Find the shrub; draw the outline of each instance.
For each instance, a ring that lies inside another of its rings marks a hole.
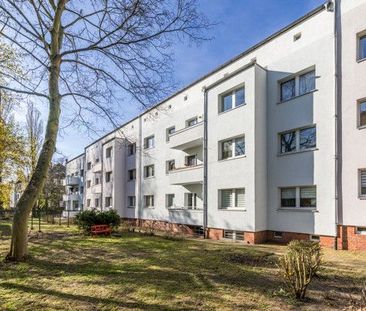
[[[79,228],[85,232],[90,233],[92,225],[110,225],[113,229],[118,227],[120,224],[120,217],[115,210],[103,211],[98,211],[94,209],[90,210],[86,210],[81,212],[76,215],[75,221]]]
[[[322,262],[322,254],[320,245],[315,242],[302,240],[302,241],[295,240],[290,242],[285,253],[280,260],[279,264],[287,284],[296,298],[297,299],[301,300],[305,298],[307,288],[316,273],[320,267]]]

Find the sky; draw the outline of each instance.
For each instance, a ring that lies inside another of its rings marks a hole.
[[[200,10],[213,22],[218,24],[206,34],[213,39],[197,46],[178,43],[173,46],[174,59],[173,68],[175,82],[180,86],[177,90],[204,75],[228,60],[234,57],[255,44],[259,42],[303,15],[325,2],[324,0],[197,0]],[[96,140],[97,136],[89,136],[77,133],[72,127],[64,131],[58,139],[57,150],[70,159],[82,153],[85,146]],[[142,112],[138,105],[131,104],[121,115],[124,123]]]

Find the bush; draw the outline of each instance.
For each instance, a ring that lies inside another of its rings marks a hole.
[[[285,253],[280,260],[280,266],[287,284],[296,298],[297,299],[301,300],[305,298],[307,288],[316,273],[320,267],[322,262],[322,257],[321,248],[319,244],[315,242],[302,240],[302,241],[295,240],[290,242]]]
[[[115,210],[103,211],[98,211],[94,209],[90,210],[86,210],[81,212],[76,215],[75,221],[79,228],[85,232],[90,233],[92,225],[110,225],[113,229],[117,228],[120,224],[120,217]]]

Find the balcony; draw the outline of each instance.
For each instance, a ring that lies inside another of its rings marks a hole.
[[[169,174],[170,184],[175,185],[184,185],[201,184],[203,181],[203,166],[204,165],[201,164],[194,166],[189,166],[181,168],[178,168],[169,172]]]
[[[92,193],[94,194],[98,194],[102,193],[102,186],[101,184],[97,184],[97,185],[92,186]]]
[[[94,173],[101,172],[102,170],[102,163],[100,162],[98,162],[94,164],[92,168],[92,172]]]
[[[77,193],[73,193],[75,194],[64,194],[63,197],[63,201],[78,201],[82,199],[82,198],[81,194]]]
[[[203,121],[202,121],[192,126],[188,127],[187,127],[178,131],[177,131],[169,136],[169,142],[170,148],[181,150],[184,150],[199,146],[202,146],[203,142]]]
[[[81,180],[79,176],[67,176],[63,181],[63,185],[66,186],[71,186],[80,185],[78,184],[82,181]]]

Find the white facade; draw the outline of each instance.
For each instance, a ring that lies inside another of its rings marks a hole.
[[[203,226],[207,229],[228,231],[247,232],[271,232],[278,237],[283,233],[299,233],[313,238],[324,237],[337,237],[338,226],[355,226],[361,231],[366,225],[366,202],[361,192],[360,169],[366,169],[366,126],[359,126],[359,104],[366,96],[366,63],[358,55],[360,40],[366,33],[366,0],[347,0],[333,5],[329,3],[314,10],[302,18],[160,103],[156,106],[85,148],[84,208],[116,209],[123,218],[161,221],[196,226]],[[74,163],[77,159],[67,163],[68,173]],[[337,26],[340,31],[337,44],[335,33]],[[135,144],[135,152],[131,153],[130,144]]]

